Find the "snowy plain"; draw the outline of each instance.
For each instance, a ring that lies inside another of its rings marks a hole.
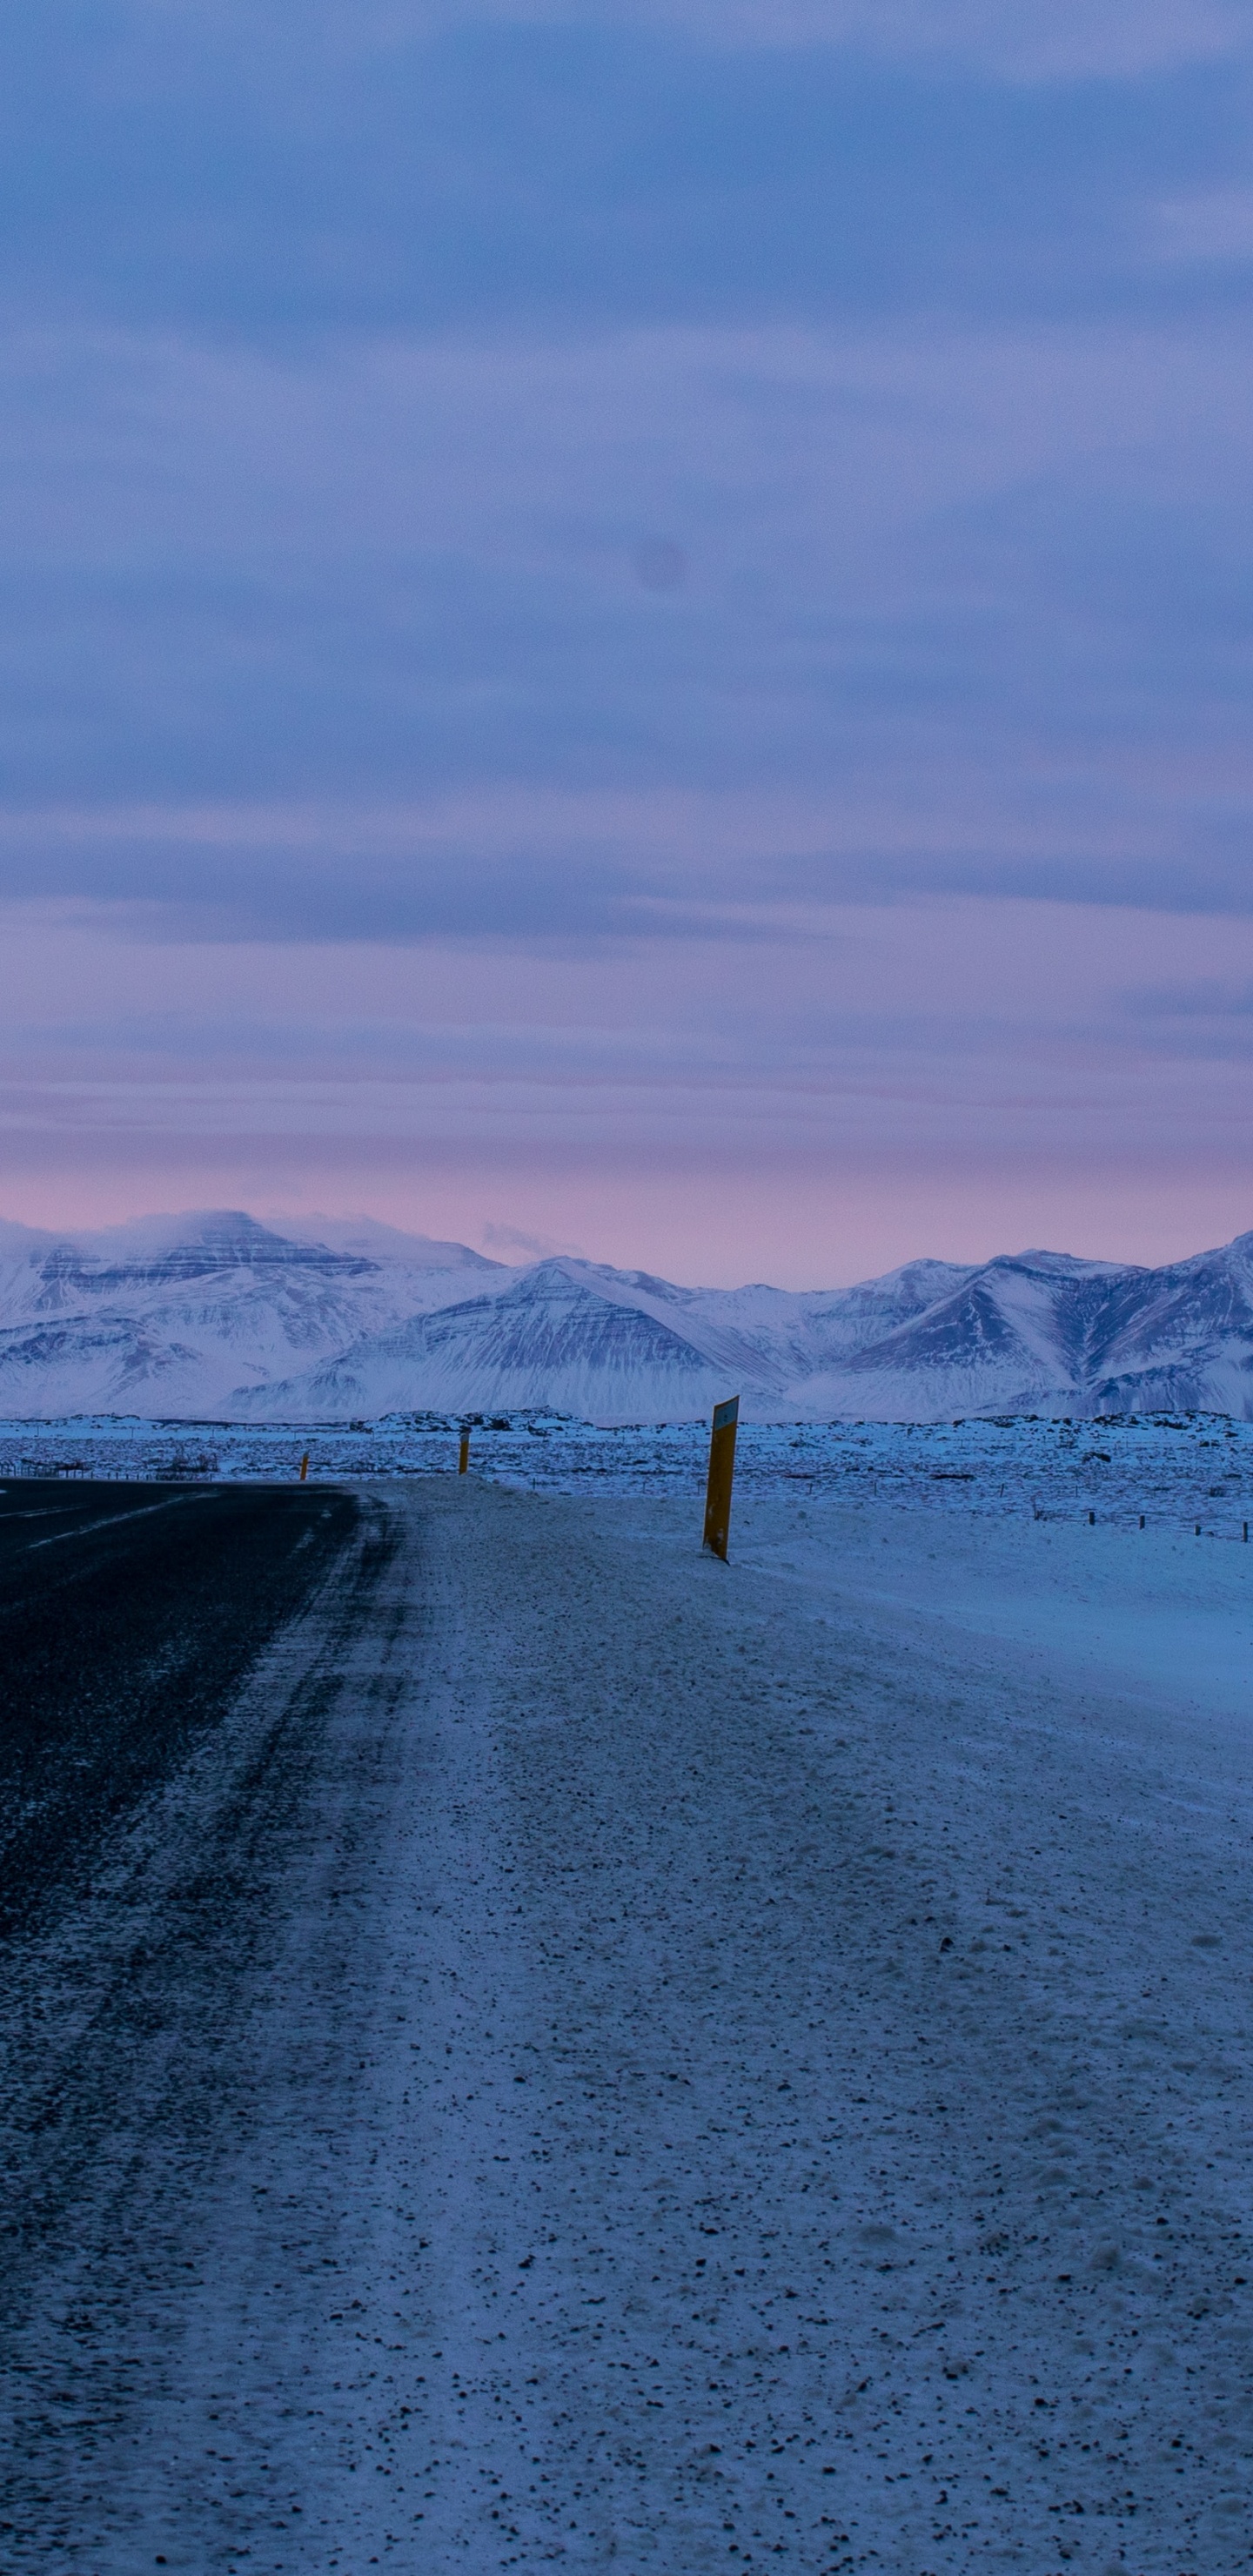
[[[797,1474],[791,1450],[738,1485],[729,1567],[699,1553],[699,1478],[635,1463],[622,1485],[576,1473],[553,1429],[531,1474],[386,1476],[363,1487],[378,1595],[336,1652],[334,1586],[259,1670],[222,1748],[209,1748],[38,1962],[37,1991],[72,1990],[85,2049],[119,2043],[88,1989],[108,1968],[90,1918],[113,1895],[146,1962],[172,1955],[166,1917],[190,1850],[198,1870],[285,1695],[325,1708],[270,1840],[250,1828],[246,1875],[268,1892],[254,1964],[209,1976],[133,2038],[132,2080],[15,2344],[21,2496],[9,2562],[40,2571],[465,2569],[822,2570],[1237,2576],[1253,2555],[1253,1890],[1253,1566],[1225,1492],[1227,1546],[1183,1526],[1188,1474],[1213,1473],[1196,1427],[1147,1447],[1163,1510],[1141,1533],[1131,1476],[1094,1528],[1060,1465],[1056,1517],[1036,1517],[1035,1476],[928,1483],[880,1446],[855,1475]]]
[[[1237,1540],[1253,1512],[1253,1423],[1200,1413],[1073,1420],[1010,1417],[941,1423],[740,1424],[736,1466],[737,1494],[846,1494],[945,1517],[1095,1519],[1099,1525],[1167,1527]],[[470,1420],[474,1476],[536,1492],[700,1494],[708,1444],[708,1421],[601,1426],[557,1413],[537,1410],[493,1418],[408,1414],[361,1422],[267,1426],[101,1415],[0,1424],[0,1476],[58,1474],[287,1480],[307,1455],[312,1477],[354,1479],[441,1473],[455,1460],[463,1421]]]

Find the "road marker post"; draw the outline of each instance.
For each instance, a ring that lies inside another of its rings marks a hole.
[[[306,1450],[302,1457],[299,1472],[299,1481],[306,1481],[307,1477],[309,1461],[309,1454]]]
[[[726,1563],[728,1552],[728,1538],[739,1402],[739,1396],[715,1406],[713,1413],[703,1540],[702,1544]]]
[[[468,1471],[470,1443],[470,1434],[468,1429],[462,1431],[460,1439],[458,1467],[458,1475],[465,1475]]]

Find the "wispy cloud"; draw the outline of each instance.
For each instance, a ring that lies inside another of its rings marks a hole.
[[[359,0],[350,14],[327,0],[301,12],[303,21],[316,27],[328,52],[388,51],[470,26],[678,32],[711,47],[842,49],[918,64],[977,63],[1012,78],[1051,79],[1119,75],[1240,53],[1248,44],[1248,14],[1240,0],[1057,0],[1045,11],[1032,0]],[[201,16],[239,37],[255,29],[256,11],[239,0],[219,0]]]
[[[481,1248],[507,1260],[521,1256],[524,1260],[550,1258],[561,1255],[583,1258],[580,1245],[568,1242],[562,1242],[508,1225],[489,1221],[483,1225],[479,1238]]]
[[[146,930],[199,924],[203,936],[659,938],[695,907],[768,905],[926,888],[1242,908],[1248,899],[1247,644],[1253,563],[1244,535],[1253,385],[1247,332],[1207,312],[1116,332],[1087,325],[610,332],[593,339],[377,341],[266,355],[131,334],[35,334],[10,345],[0,441],[8,796],[0,815],[0,879],[11,894],[110,899]],[[679,530],[686,570],[680,589],[642,588],[636,549],[658,525]]]
[[[1154,247],[1169,260],[1190,263],[1247,265],[1253,261],[1253,187],[1243,186],[1219,190],[1205,190],[1164,203],[1157,209],[1152,235]]]
[[[158,8],[125,0],[95,21],[32,11],[9,29],[0,129],[7,179],[1,287],[19,308],[91,312],[255,339],[341,327],[433,330],[531,319],[594,330],[618,322],[897,312],[1113,309],[1145,299],[1134,256],[1137,212],[1151,200],[1244,184],[1248,146],[1232,98],[1249,58],[1248,15],[1211,4],[997,9],[969,0],[833,7],[649,8],[370,24],[354,40],[347,10]]]
[[[473,1206],[392,1210],[434,1232],[516,1225],[514,1248],[608,1240],[625,1174],[696,1226],[695,1203],[762,1208],[785,1168],[810,1219],[861,1172],[937,1177],[1095,1167],[1180,1176],[1238,1151],[1241,1012],[1150,997],[1243,986],[1249,920],[1253,206],[1249,12],[1217,0],[1061,0],[1051,9],[978,0],[361,0],[129,0],[86,14],[59,0],[6,30],[0,379],[0,870],[10,1166],[100,1169],[168,1152],[273,1173],[334,1148],[355,1171],[481,1173]],[[1215,1113],[1200,1055],[1227,1047],[1233,1119]]]

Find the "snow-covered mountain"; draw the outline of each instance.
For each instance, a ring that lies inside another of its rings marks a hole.
[[[414,1235],[367,1216],[343,1218],[314,1214],[291,1216],[276,1214],[265,1220],[274,1233],[289,1242],[327,1249],[382,1264],[391,1263],[409,1270],[469,1272],[482,1275],[498,1274],[504,1266],[458,1243]]]
[[[59,1236],[0,1223],[0,1415],[22,1418],[85,1412],[302,1421],[421,1411],[491,1414],[538,1406],[606,1421],[689,1419],[736,1389],[754,1419],[940,1420],[961,1415],[1215,1409],[1253,1419],[1253,1234],[1160,1270],[1033,1252],[966,1267],[924,1260],[850,1289],[793,1293],[762,1286],[720,1291],[680,1287],[649,1274],[564,1258],[509,1269],[459,1245],[405,1234],[369,1219],[284,1218],[269,1225],[232,1211],[147,1219],[103,1233]]]
[[[381,1254],[280,1236],[244,1213],[214,1212],[142,1220],[106,1232],[62,1237],[0,1224],[0,1415],[21,1417],[98,1410],[179,1417],[230,1416],[247,1390],[313,1367],[360,1338],[463,1292],[468,1281],[496,1275],[498,1266],[461,1247],[401,1236]]]

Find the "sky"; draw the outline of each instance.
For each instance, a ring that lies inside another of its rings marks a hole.
[[[1191,0],[550,0],[47,0],[0,37],[0,1210],[32,1224],[79,1226],[180,1206],[363,1211],[515,1260],[566,1250],[691,1281],[834,1285],[924,1254],[969,1260],[1031,1244],[1132,1260],[1166,1260],[1253,1226],[1253,6]]]

